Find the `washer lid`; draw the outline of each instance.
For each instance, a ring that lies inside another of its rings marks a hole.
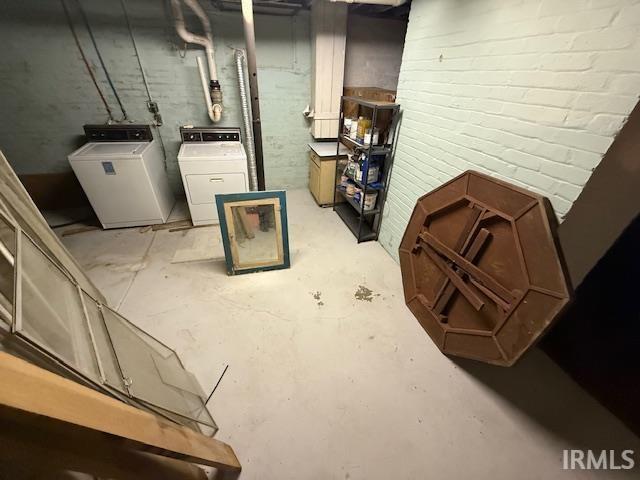
[[[238,157],[243,158],[245,154],[242,144],[238,142],[203,142],[199,143],[183,143],[180,150],[179,156],[182,158],[187,158],[195,160],[209,160],[213,159],[222,160],[231,160]]]
[[[123,156],[138,155],[142,154],[145,149],[149,144],[149,142],[129,142],[111,143],[107,142],[103,143],[92,143],[87,144],[78,154],[82,156]]]

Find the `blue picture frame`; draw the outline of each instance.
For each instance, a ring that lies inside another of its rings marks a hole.
[[[290,268],[290,260],[287,216],[286,191],[254,191],[252,192],[221,194],[214,195],[220,223],[221,233],[225,256],[225,261],[228,275],[233,275],[251,273],[255,272]],[[254,267],[240,268],[234,264],[233,251],[231,243],[229,222],[233,222],[233,218],[228,218],[226,206],[230,204],[245,203],[247,207],[263,205],[260,200],[275,200],[275,204],[279,205],[279,211],[275,208],[275,213],[279,215],[281,230],[282,252],[282,259],[277,263],[261,266]]]

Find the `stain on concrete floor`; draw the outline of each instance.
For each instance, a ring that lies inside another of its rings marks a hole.
[[[115,272],[134,273],[146,268],[149,263],[145,260],[134,262],[128,262],[120,260],[116,260],[101,262],[98,257],[94,263],[88,263],[84,268],[85,271],[89,271],[100,268],[105,268]]]
[[[317,300],[317,305],[319,306],[323,306],[325,302],[321,301],[321,297],[322,293],[319,291],[315,291],[317,292],[311,292],[312,295],[315,300]]]
[[[380,296],[380,294],[375,293],[370,289],[363,285],[360,285],[354,294],[354,296],[357,300],[364,301],[372,302],[374,297]]]

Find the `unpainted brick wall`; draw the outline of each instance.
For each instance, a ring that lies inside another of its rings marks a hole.
[[[565,216],[636,103],[640,92],[640,2],[631,0],[479,0],[471,1],[413,0],[404,50],[398,89],[398,100],[403,110],[395,160],[380,236],[381,243],[397,260],[397,248],[417,198],[467,169],[478,170],[530,189],[549,198],[560,221]]]

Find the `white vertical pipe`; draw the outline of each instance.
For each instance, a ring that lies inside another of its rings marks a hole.
[[[197,0],[183,0],[185,4],[191,8],[191,9],[198,17],[203,25],[207,42],[205,49],[209,69],[210,79],[213,80],[218,80],[214,54],[214,48],[210,22],[208,17],[200,5]]]
[[[215,118],[209,87],[209,83],[207,79],[201,57],[196,58],[198,68],[205,101],[207,107],[207,111],[210,118],[213,122],[217,121]]]
[[[188,31],[185,26],[184,18],[180,4],[180,0],[171,0],[172,7],[175,19],[175,27],[178,34],[185,42],[201,45],[205,48],[205,53],[209,74],[208,76],[211,81],[217,82],[217,71],[215,63],[213,43],[209,19],[197,0],[183,0],[199,18],[203,25],[205,32],[205,36],[196,35]],[[220,121],[222,113],[222,96],[220,91],[216,89],[216,102],[214,105],[211,96],[211,89],[200,57],[197,57],[197,62],[207,109],[208,115],[212,122],[216,122]]]

